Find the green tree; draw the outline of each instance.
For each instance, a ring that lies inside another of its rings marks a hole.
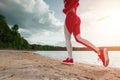
[[[19,27],[16,23],[10,30],[9,26],[8,26],[4,16],[2,15],[0,15],[0,48],[6,48],[21,49],[29,49],[30,47],[29,43],[26,41],[28,40],[26,40],[22,37],[21,36],[19,32],[18,31]]]
[[[0,15],[0,41],[4,43],[6,43],[10,41],[11,41],[11,34],[10,36],[11,31],[7,24],[7,23],[4,16],[2,15]]]
[[[18,26],[16,23],[12,28],[12,31],[17,32],[18,32],[19,27]]]

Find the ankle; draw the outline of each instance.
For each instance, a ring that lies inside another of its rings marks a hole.
[[[72,58],[72,57],[68,57],[69,60],[74,58]]]

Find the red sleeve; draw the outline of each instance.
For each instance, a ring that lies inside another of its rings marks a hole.
[[[76,8],[79,4],[79,0],[71,0],[71,3],[67,5],[68,6],[64,8],[63,11],[65,14],[71,9],[75,7]],[[66,2],[66,4],[67,4],[67,3]]]

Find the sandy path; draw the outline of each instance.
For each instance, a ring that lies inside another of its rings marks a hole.
[[[84,64],[80,63],[76,63],[73,65],[67,65],[61,64],[61,61],[53,59],[52,59],[35,54],[31,51],[24,51],[6,50],[0,50],[0,80],[120,80],[120,69],[107,67],[108,68],[106,68],[99,66]]]

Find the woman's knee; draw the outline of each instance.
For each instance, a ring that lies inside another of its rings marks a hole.
[[[71,38],[66,38],[66,42],[71,42]]]
[[[80,42],[82,39],[80,35],[79,34],[74,36],[76,41],[76,42]]]

